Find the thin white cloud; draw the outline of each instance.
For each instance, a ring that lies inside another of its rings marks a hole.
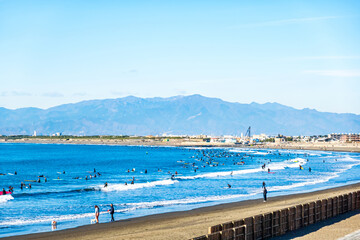
[[[341,18],[338,16],[326,16],[324,17],[313,17],[301,18],[285,19],[279,20],[269,21],[254,23],[243,24],[235,26],[230,27],[232,28],[253,27],[273,26],[287,25],[292,24],[304,23],[318,21],[325,20]]]
[[[49,92],[47,93],[43,93],[42,96],[47,97],[51,97],[55,98],[60,97],[64,97],[64,95],[60,93],[56,92]]]
[[[360,59],[360,56],[309,56],[305,57],[301,57],[297,59],[310,60],[345,60]]]
[[[360,70],[311,70],[309,71],[305,71],[305,73],[310,74],[312,74],[322,76],[339,77],[360,77]]]
[[[1,92],[0,95],[1,96],[3,97],[8,96],[32,96],[32,94],[28,92],[17,91],[13,91],[7,92],[9,91],[3,91],[5,92]]]

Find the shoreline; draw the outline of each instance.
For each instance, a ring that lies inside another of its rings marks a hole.
[[[118,140],[102,139],[68,139],[70,140],[62,139],[31,139],[23,138],[23,139],[0,141],[0,143],[24,143],[45,144],[86,145],[105,145],[128,146],[147,146],[170,147],[213,147],[236,148],[247,148],[270,149],[306,150],[322,151],[351,152],[360,153],[360,142],[346,143],[336,142],[338,143],[314,143],[310,142],[306,143],[302,142],[269,143],[254,145],[245,145],[230,143],[212,143],[200,141],[187,141],[176,139],[172,139],[167,142],[158,141],[147,139]]]
[[[94,225],[86,225],[73,228],[49,232],[38,233],[6,237],[4,239],[14,240],[23,239],[112,239],[169,239],[169,235],[173,239],[188,239],[206,234],[210,226],[225,222],[260,214],[294,205],[329,197],[354,191],[360,190],[360,183],[350,185],[311,192],[280,196],[273,197],[269,196],[268,202],[263,203],[262,199],[248,200],[205,207],[203,207],[191,210],[165,213],[127,219],[114,222],[102,223]],[[360,212],[356,213],[354,221],[357,221],[352,228],[339,229],[338,234],[332,235],[333,239],[344,236],[360,228],[360,222],[356,220],[360,217]],[[49,228],[51,227],[49,222]]]

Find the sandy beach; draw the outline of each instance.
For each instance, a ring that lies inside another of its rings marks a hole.
[[[154,215],[118,221],[113,223],[106,223],[94,225],[88,225],[75,228],[51,232],[33,234],[4,238],[5,239],[112,239],[188,239],[206,234],[209,226],[258,214],[264,213],[278,209],[289,207],[293,205],[330,197],[354,191],[360,190],[360,183],[351,185],[308,193],[290,195],[288,196],[270,197],[269,201],[265,203],[261,199],[244,201],[201,208],[188,211],[176,212]],[[307,228],[292,233],[287,237],[283,235],[283,239],[295,238],[300,239],[336,239],[360,229],[360,211],[354,211],[337,217],[337,218],[327,220],[329,225],[319,222]]]
[[[26,138],[6,140],[0,138],[0,142],[15,143],[28,143],[51,144],[73,144],[96,145],[112,145],[135,146],[163,146],[186,147],[225,147],[248,148],[282,149],[307,150],[332,151],[347,152],[360,152],[360,142],[355,142],[351,143],[335,142],[328,143],[326,142],[290,142],[274,143],[268,142],[260,144],[244,145],[231,143],[213,142],[205,142],[201,139],[168,139],[168,141],[155,140],[144,137],[145,138],[133,139],[125,139],[121,140],[117,139],[105,139],[75,138],[65,139],[33,138]]]

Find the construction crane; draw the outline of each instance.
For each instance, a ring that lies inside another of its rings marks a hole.
[[[250,125],[245,134],[245,137],[248,137],[250,140],[251,136],[251,127]]]
[[[250,125],[246,132],[244,138],[244,143],[246,144],[250,144],[251,138],[251,127]]]

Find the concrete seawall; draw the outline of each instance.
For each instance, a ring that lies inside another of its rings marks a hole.
[[[253,216],[238,220],[224,223],[209,227],[208,235],[192,238],[192,240],[255,240],[266,239],[282,235],[290,231],[296,230],[314,223],[322,221],[350,211],[360,209],[360,191],[356,191],[326,199],[318,200],[267,213]]]

